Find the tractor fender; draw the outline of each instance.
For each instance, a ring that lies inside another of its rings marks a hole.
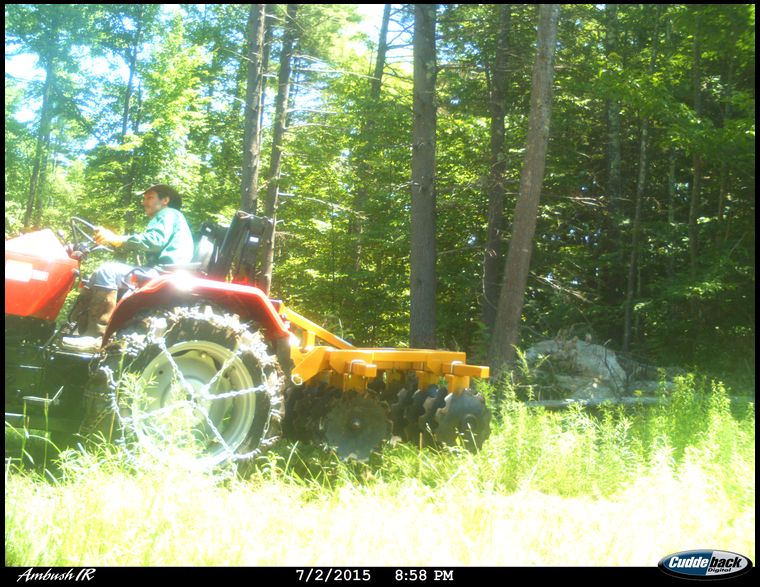
[[[154,278],[138,289],[125,295],[115,308],[103,338],[104,346],[112,334],[142,311],[160,307],[168,309],[180,305],[208,302],[240,316],[241,320],[254,320],[261,326],[267,339],[273,341],[287,338],[290,333],[272,302],[262,290],[251,286],[205,279],[185,273],[170,273]]]

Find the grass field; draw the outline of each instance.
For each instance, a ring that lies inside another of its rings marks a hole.
[[[753,403],[734,414],[722,385],[682,378],[669,406],[627,412],[608,407],[592,415],[577,409],[558,413],[528,409],[508,396],[501,402],[485,449],[474,455],[458,448],[437,451],[405,445],[389,447],[366,465],[342,462],[313,448],[284,445],[261,461],[247,478],[191,473],[146,463],[138,471],[130,470],[115,454],[71,452],[61,462],[55,479],[6,464],[5,514],[6,566],[196,565],[357,566],[547,566],[653,566],[670,552],[712,547],[755,558],[755,420]]]

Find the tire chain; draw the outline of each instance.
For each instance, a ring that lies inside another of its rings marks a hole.
[[[243,353],[250,352],[259,360],[263,371],[275,368],[278,384],[274,392],[267,393],[269,388],[266,383],[253,387],[201,398],[207,400],[228,399],[250,394],[266,394],[269,398],[266,421],[259,444],[249,452],[237,454],[224,441],[220,432],[210,419],[206,410],[201,411],[212,432],[223,447],[228,459],[232,461],[248,460],[260,456],[280,439],[281,403],[282,374],[276,361],[266,353],[266,344],[260,339],[258,334],[249,330],[249,324],[241,324],[236,317],[228,314],[222,309],[204,304],[205,311],[201,311],[201,306],[189,307],[176,307],[167,312],[165,318],[149,315],[138,318],[124,328],[121,336],[117,333],[102,352],[100,360],[91,368],[91,378],[99,382],[88,386],[84,394],[86,416],[81,428],[83,435],[97,431],[109,415],[113,418],[110,427],[112,431],[117,422],[120,434],[115,443],[126,448],[128,444],[125,432],[132,423],[138,421],[136,417],[123,415],[119,404],[120,386],[114,375],[114,370],[110,363],[117,360],[121,371],[126,372],[143,351],[154,343],[165,356],[184,388],[190,390],[193,401],[197,399],[197,394],[185,381],[181,371],[166,347],[165,337],[185,319],[202,319],[218,327],[231,330],[235,336],[253,336],[254,340],[246,347],[235,346],[233,353],[213,378],[201,389],[205,393],[226,370],[236,358],[240,359]],[[170,320],[174,322],[170,329],[165,326]],[[123,361],[132,358],[125,367]],[[265,379],[270,379],[272,374],[265,374]],[[141,329],[145,334],[139,334]]]

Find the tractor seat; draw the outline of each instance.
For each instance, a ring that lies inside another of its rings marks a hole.
[[[192,261],[188,263],[174,264],[163,264],[157,267],[161,273],[177,271],[188,271],[206,274],[213,258],[216,246],[212,232],[215,229],[210,225],[204,224],[199,232],[195,245]]]

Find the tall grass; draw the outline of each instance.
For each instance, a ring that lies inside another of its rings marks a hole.
[[[136,470],[124,464],[116,451],[103,449],[98,455],[75,450],[62,457],[56,481],[6,465],[6,565],[411,565],[654,565],[666,554],[700,547],[735,551],[754,559],[754,409],[752,404],[740,414],[733,414],[724,386],[689,377],[679,380],[670,406],[629,411],[607,406],[592,414],[579,409],[556,413],[528,409],[504,389],[490,440],[477,455],[458,447],[420,450],[410,445],[389,446],[367,464],[344,463],[311,447],[284,445],[257,463],[248,476],[213,476],[146,464]]]

